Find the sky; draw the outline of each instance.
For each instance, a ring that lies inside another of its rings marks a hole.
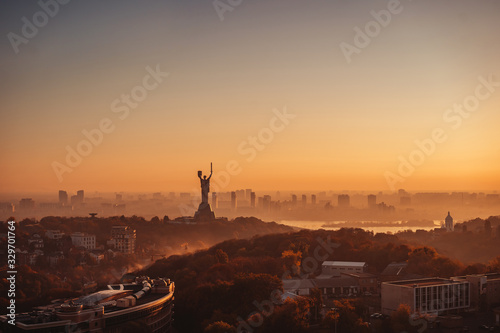
[[[497,191],[500,187],[500,63],[497,58],[500,53],[500,2],[495,0],[401,1],[292,0],[148,1],[7,0],[0,3],[0,122],[4,130],[0,152],[0,190],[4,193],[70,191],[188,191],[199,187],[198,170],[208,173],[213,162],[212,192],[250,188],[258,190],[370,190]]]

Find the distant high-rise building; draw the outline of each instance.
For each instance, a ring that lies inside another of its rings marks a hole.
[[[255,192],[251,192],[251,207],[254,208],[256,207],[256,196]]]
[[[314,194],[312,195],[311,196],[311,203],[312,205],[316,205],[317,198],[315,194]]]
[[[116,195],[115,193],[115,200],[118,201],[122,201],[123,197],[122,194],[117,193]]]
[[[34,209],[35,207],[35,202],[30,198],[22,198],[19,203],[19,207],[21,210]]]
[[[83,190],[79,190],[76,195],[71,196],[71,204],[74,205],[78,205],[83,203],[84,199],[84,192]]]
[[[342,195],[338,195],[338,206],[342,208],[346,208],[350,206],[350,196],[346,194],[340,194]]]
[[[181,200],[183,201],[187,200],[191,200],[191,194],[187,192],[181,192],[179,195]]]
[[[263,197],[258,197],[257,200],[257,207],[260,211],[263,207]]]
[[[369,196],[368,194],[367,200],[368,206],[369,208],[373,208],[376,207],[377,203],[376,204],[377,199],[376,195],[370,194]]]
[[[231,209],[235,210],[237,207],[237,203],[236,192],[232,191],[234,192],[231,192]]]
[[[0,213],[5,214],[9,214],[14,212],[14,205],[11,203],[7,202],[3,202],[1,203],[0,204]]]
[[[410,206],[411,204],[411,197],[407,196],[404,196],[400,197],[400,205],[406,206]]]
[[[251,196],[252,190],[250,189],[246,189],[245,192],[245,200],[251,200]]]
[[[212,192],[212,209],[214,209],[218,208],[218,201],[217,192]]]
[[[245,200],[245,190],[241,189],[242,190],[237,190],[236,192],[236,196],[238,200]]]
[[[401,196],[406,196],[410,194],[403,189],[399,189],[398,191],[398,195]]]
[[[59,204],[63,205],[67,205],[68,201],[68,195],[66,191],[60,190],[59,193]]]
[[[301,200],[302,206],[306,206],[307,202],[307,197],[306,195],[302,195]]]
[[[454,230],[453,219],[450,214],[450,212],[448,212],[448,214],[446,218],[445,219],[445,227],[447,231],[452,231]]]
[[[271,196],[269,195],[264,195],[262,202],[262,208],[264,212],[268,212],[270,211],[271,203]]]
[[[296,206],[297,204],[297,195],[293,194],[292,195],[292,206]]]

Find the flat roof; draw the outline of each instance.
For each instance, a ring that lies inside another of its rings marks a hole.
[[[141,310],[141,307],[147,307],[150,302],[153,306],[158,301],[166,297],[173,297],[174,290],[165,283],[164,287],[159,280],[153,280],[149,279],[145,281],[151,282],[156,289],[148,292],[140,298],[136,300],[136,305],[124,308],[116,306],[115,300],[126,296],[138,291],[143,285],[139,283],[119,284],[112,284],[111,287],[121,288],[119,289],[106,289],[84,296],[76,298],[64,300],[64,303],[55,303],[43,306],[33,308],[33,312],[20,313],[16,314],[16,322],[27,327],[36,327],[32,325],[41,325],[45,328],[50,326],[58,325],[69,320],[59,317],[60,314],[66,313],[70,319],[73,315],[78,317],[78,312],[66,312],[60,307],[64,304],[71,304],[70,301],[76,305],[83,305],[82,311],[94,311],[100,306],[104,306],[104,315],[122,315],[122,313],[130,313]],[[7,321],[6,315],[0,315],[0,321]]]
[[[484,274],[486,275],[488,280],[493,280],[500,279],[500,273],[486,273],[488,274]]]
[[[352,266],[361,267],[365,266],[366,263],[364,262],[359,262],[341,261],[325,261],[321,264],[323,265],[334,266]]]
[[[475,274],[460,276],[453,277],[453,279],[459,279],[464,280],[468,277],[485,277],[490,281],[500,279],[500,273],[496,272],[496,273]]]
[[[369,273],[340,273],[343,275],[347,275],[352,277],[361,278],[376,278],[376,275]]]
[[[400,262],[398,263],[394,262],[390,264],[386,266],[386,267],[381,273],[381,275],[399,275],[406,269],[407,265],[407,263],[405,262]]]
[[[428,278],[408,280],[399,281],[383,282],[382,284],[398,285],[408,287],[412,287],[433,286],[451,284],[463,283],[463,281],[458,281],[447,279],[435,277],[433,278]]]

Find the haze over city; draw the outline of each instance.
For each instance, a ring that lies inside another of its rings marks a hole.
[[[373,0],[369,1],[229,0],[85,0],[0,1],[0,121],[3,132],[0,160],[0,332],[306,333],[453,333],[500,331],[500,0]]]
[[[213,162],[215,177],[229,168],[234,172],[224,190],[252,187],[257,190],[312,191],[328,190],[411,191],[497,191],[500,187],[500,143],[499,41],[498,1],[473,2],[462,0],[435,3],[431,1],[402,1],[396,6],[385,1],[354,3],[335,1],[305,2],[301,1],[243,2],[229,10],[217,9],[213,3],[204,1],[108,2],[91,1],[62,3],[54,16],[36,26],[36,33],[25,27],[24,16],[32,23],[34,15],[43,9],[35,2],[5,1],[0,6],[2,88],[0,92],[1,119],[5,133],[0,152],[4,162],[0,167],[0,186],[3,193],[53,192],[63,189],[109,192],[189,191],[199,185],[193,175]],[[412,166],[400,173],[401,158]]]

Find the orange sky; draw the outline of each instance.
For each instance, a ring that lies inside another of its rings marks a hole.
[[[500,186],[500,112],[500,86],[485,86],[480,78],[500,81],[500,22],[497,18],[499,2],[446,1],[437,5],[433,1],[401,2],[401,11],[348,62],[340,46],[343,42],[355,46],[355,27],[363,28],[375,18],[370,12],[387,10],[387,0],[352,5],[336,0],[316,4],[281,0],[270,3],[245,3],[220,18],[210,2],[195,1],[187,5],[171,1],[144,4],[130,1],[103,4],[96,1],[66,4],[28,43],[19,45],[17,55],[7,37],[1,41],[1,65],[0,113],[5,136],[0,147],[0,187],[2,192],[39,192],[84,189],[91,191],[189,191],[198,186],[196,172],[213,165],[220,191],[247,188],[266,190],[390,190],[401,187],[410,190],[498,190]],[[31,19],[40,6],[12,1],[2,9],[1,32],[21,34],[23,15]],[[401,158],[421,157],[415,141],[428,140],[437,127],[446,135],[408,176],[399,172]],[[472,101],[478,89],[484,96],[472,112],[453,113],[454,105]],[[105,133],[92,145],[82,132],[98,129],[102,121],[108,122]],[[85,152],[80,162],[70,166],[66,160],[68,148]],[[400,178],[391,185],[387,180],[388,172]],[[134,94],[140,98],[127,104],[126,97]],[[232,176],[224,173],[236,162]],[[290,114],[284,121],[275,114]]]

